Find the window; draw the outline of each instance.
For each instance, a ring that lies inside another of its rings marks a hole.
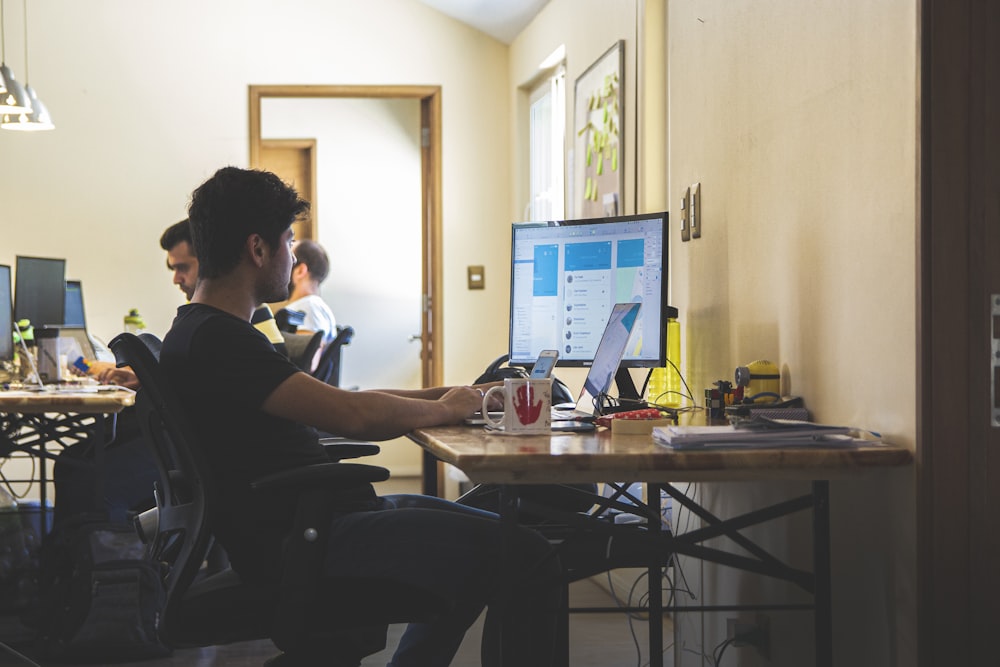
[[[529,127],[529,159],[530,201],[527,213],[529,220],[555,220],[564,218],[564,203],[565,105],[565,67],[559,64],[550,76],[545,77],[530,94]]]

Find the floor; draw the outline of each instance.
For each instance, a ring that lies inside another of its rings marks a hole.
[[[570,617],[570,664],[574,667],[644,667],[649,664],[648,628],[645,616],[633,618],[623,613],[577,613]],[[278,652],[271,642],[264,640],[209,648],[176,650],[171,657],[132,663],[114,663],[118,667],[240,667],[260,664]],[[599,581],[595,578],[574,583],[570,590],[570,607],[598,606],[605,607],[616,606],[615,597],[610,594],[607,576]],[[49,667],[49,663],[36,662],[31,658],[35,653],[30,644],[8,640],[10,647],[0,643],[0,667]],[[482,618],[469,631],[451,667],[474,667],[480,665],[479,646]],[[373,667],[386,664],[404,626],[390,626],[387,649],[370,657],[362,663],[363,667]],[[379,488],[379,494],[411,492],[417,481],[400,480],[386,483]],[[672,626],[668,618],[664,623],[664,664],[672,665]],[[63,662],[58,667],[84,667]],[[0,621],[0,642],[3,627]],[[623,598],[625,591],[617,596]]]
[[[630,620],[626,614],[606,614],[573,614],[570,623],[570,664],[574,667],[620,667],[649,665],[646,617]],[[257,641],[210,648],[177,650],[171,657],[132,663],[115,663],[115,667],[240,667],[260,664],[278,652],[270,641]],[[615,604],[606,589],[591,580],[584,580],[571,586],[571,604],[575,606],[591,605],[606,606]],[[479,646],[482,618],[467,634],[452,667],[475,667],[480,665]],[[34,653],[29,647],[16,645],[13,649],[22,653],[21,658],[0,647],[0,667],[56,666],[56,663],[33,662],[29,657]],[[404,626],[390,626],[387,649],[364,660],[363,667],[385,666]],[[672,664],[670,646],[672,627],[668,619],[664,624],[665,651],[664,662],[668,665]],[[58,667],[85,667],[69,663],[58,663]]]

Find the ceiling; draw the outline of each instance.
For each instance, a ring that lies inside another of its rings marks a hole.
[[[417,0],[422,3],[485,33],[506,44],[510,44],[513,40],[531,21],[544,6],[548,4],[549,0]]]

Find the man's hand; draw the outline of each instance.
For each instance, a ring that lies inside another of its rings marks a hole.
[[[484,391],[475,387],[457,386],[449,389],[438,401],[447,404],[453,415],[452,422],[459,422],[481,411]]]
[[[109,362],[96,361],[92,362],[88,373],[101,383],[106,385],[113,384],[136,390],[140,389],[140,383],[134,372],[127,366],[119,368]]]

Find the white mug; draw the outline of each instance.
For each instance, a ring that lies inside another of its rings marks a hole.
[[[482,404],[482,412],[488,428],[502,430],[508,433],[541,433],[551,431],[552,379],[505,378],[503,386],[493,386],[485,393]],[[503,416],[496,420],[491,419],[487,407],[494,392],[503,392]]]

